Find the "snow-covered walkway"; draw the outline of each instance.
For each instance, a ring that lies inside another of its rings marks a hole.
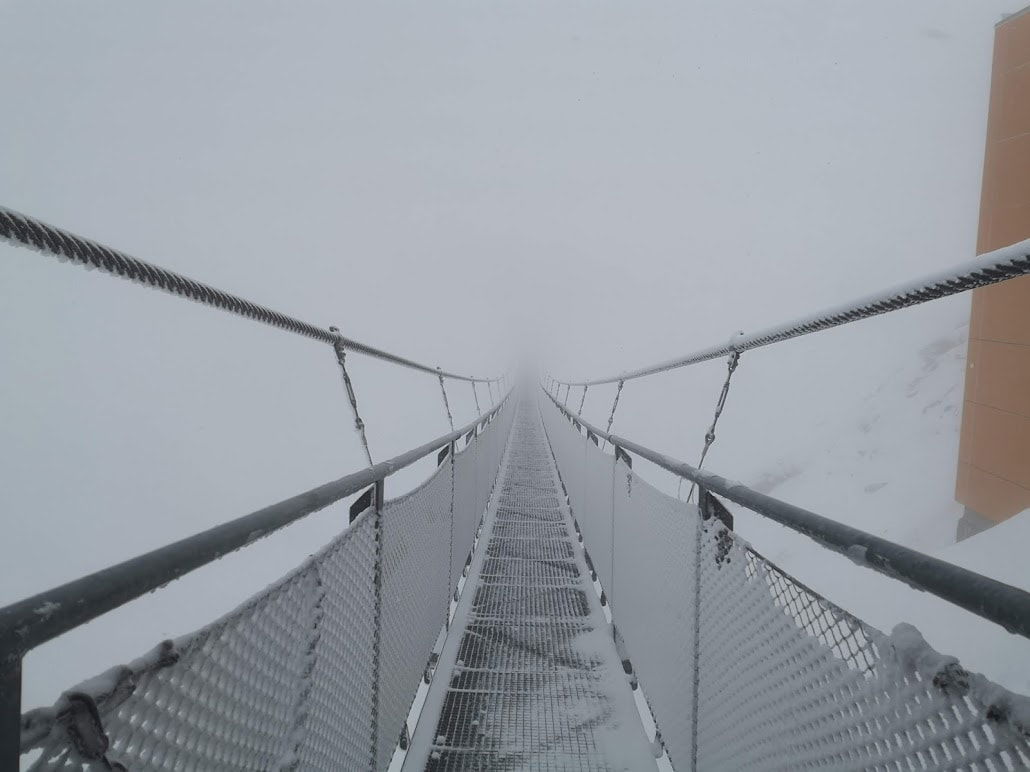
[[[499,486],[484,522],[483,533],[404,769],[451,770],[641,770],[655,767],[634,700],[581,551],[575,548],[572,526],[536,408],[531,401],[522,405],[514,426]]]

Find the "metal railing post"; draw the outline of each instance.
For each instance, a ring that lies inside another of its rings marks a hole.
[[[0,666],[0,770],[15,770],[19,768],[20,755],[22,664],[21,655]]]
[[[618,472],[619,453],[616,447],[616,452],[613,457],[612,466],[611,484],[609,492],[610,507],[610,523],[611,543],[609,572],[608,603],[614,625],[615,571],[616,530],[615,525],[615,488]]]
[[[450,524],[449,548],[447,570],[447,596],[445,610],[445,627],[449,632],[451,617],[450,603],[457,592],[457,582],[452,587],[452,578],[454,539],[455,508],[456,504],[455,495],[455,473],[456,441],[452,440],[448,447],[451,463],[450,475],[451,483]]]
[[[380,676],[382,629],[383,540],[382,517],[385,487],[385,478],[375,482],[373,490],[374,525],[375,539],[374,584],[374,612],[375,622],[373,642],[372,726],[371,769],[376,769],[378,760],[379,722],[380,704],[381,698],[379,686]]]
[[[318,562],[314,561],[308,569],[311,583],[310,591],[312,595],[308,610],[309,637],[307,647],[298,653],[301,659],[300,672],[296,698],[293,708],[293,728],[290,734],[293,745],[292,758],[279,768],[279,772],[292,772],[300,767],[302,754],[307,738],[307,724],[310,713],[308,706],[314,686],[314,671],[317,663],[318,647],[321,635],[321,626],[324,615],[324,600],[326,594]]]
[[[694,588],[694,619],[693,642],[693,686],[691,724],[691,769],[697,769],[698,753],[698,734],[700,695],[700,641],[701,597],[701,540],[703,536],[702,522],[701,517],[696,517],[695,521]]]
[[[611,528],[612,538],[611,577],[609,595],[609,602],[612,612],[614,621],[615,576],[615,567],[616,545],[615,541],[616,527],[615,500],[615,488],[618,476],[618,464],[620,460],[624,463],[631,474],[632,466],[632,458],[621,446],[613,445],[614,452],[611,499]]]

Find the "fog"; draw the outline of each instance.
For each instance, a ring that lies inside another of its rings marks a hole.
[[[608,375],[719,342],[974,256],[994,25],[1014,2],[808,2],[786,3],[269,3],[8,3],[0,7],[0,68],[7,76],[0,128],[0,203],[344,335],[447,370],[493,377],[527,358],[564,380]],[[11,602],[365,466],[331,347],[0,243],[0,566],[0,603]],[[964,334],[969,298],[959,297],[744,355],[708,466],[733,478],[757,480],[801,447],[818,454],[827,433],[935,341]],[[346,523],[346,501],[42,647],[26,659],[25,707],[48,703],[74,682],[211,620],[301,561]],[[627,384],[614,424],[619,433],[687,460],[696,460],[726,368],[715,362]],[[348,360],[374,458],[381,461],[449,429],[437,379],[353,354]],[[927,499],[947,503],[939,523],[906,535],[912,546],[941,547],[954,536],[955,414],[943,419],[947,444],[918,478]],[[826,512],[862,512],[862,501],[839,501],[826,484],[797,489],[798,503]],[[928,451],[923,436],[888,447],[900,476]],[[456,423],[471,421],[476,411],[468,383],[446,384]],[[590,389],[583,415],[604,424],[615,387]],[[388,493],[405,491],[429,473],[431,459],[387,481]]]

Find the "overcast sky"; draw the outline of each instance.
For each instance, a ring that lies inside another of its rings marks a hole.
[[[0,68],[6,75],[0,134],[0,203],[362,341],[459,372],[495,375],[527,351],[561,377],[601,375],[683,353],[973,256],[994,24],[1018,2],[754,2],[750,3],[468,2],[381,4],[222,2],[3,3]],[[363,462],[330,348],[18,249],[0,245],[0,501],[6,525],[0,544],[0,602],[12,601],[357,469]],[[717,448],[718,470],[742,478],[759,473],[782,436],[867,393],[885,370],[966,321],[967,297],[853,333],[835,332],[744,360],[752,377]],[[295,564],[338,529],[346,514],[341,506],[40,650],[29,659],[25,705],[49,702],[64,685],[207,621]],[[724,368],[717,363],[627,387],[618,429],[687,459],[696,456]],[[435,380],[354,356],[353,376],[377,461],[447,429]],[[470,386],[450,384],[451,403],[462,422],[474,415]],[[612,391],[588,394],[586,415],[603,422]],[[425,465],[390,483],[396,493],[429,472]],[[927,485],[951,487],[955,470],[944,467]]]

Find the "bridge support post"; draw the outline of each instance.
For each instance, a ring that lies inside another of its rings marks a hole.
[[[455,465],[457,445],[456,440],[452,440],[448,447],[451,460],[451,490],[449,552],[447,572],[448,572],[448,593],[445,610],[445,629],[449,632],[451,621],[451,600],[457,601],[457,582],[452,588],[450,577],[454,559],[453,551],[454,547],[454,526],[456,501],[455,496]]]
[[[691,721],[691,769],[698,769],[698,715],[700,708],[700,636],[701,614],[701,583],[702,579],[701,564],[703,529],[703,516],[699,515],[695,519],[694,590],[694,606],[693,613],[694,619],[693,642],[693,666],[694,670]],[[706,496],[707,492],[703,487],[699,499]]]
[[[374,610],[375,622],[373,642],[373,665],[371,735],[371,762],[370,769],[378,769],[379,718],[381,697],[379,690],[381,659],[382,625],[382,594],[383,574],[382,567],[383,545],[382,513],[385,493],[385,479],[379,479],[372,489],[372,506],[374,510],[375,536],[374,587]]]
[[[21,656],[0,666],[0,770],[15,770],[19,768],[20,756],[22,665]]]

